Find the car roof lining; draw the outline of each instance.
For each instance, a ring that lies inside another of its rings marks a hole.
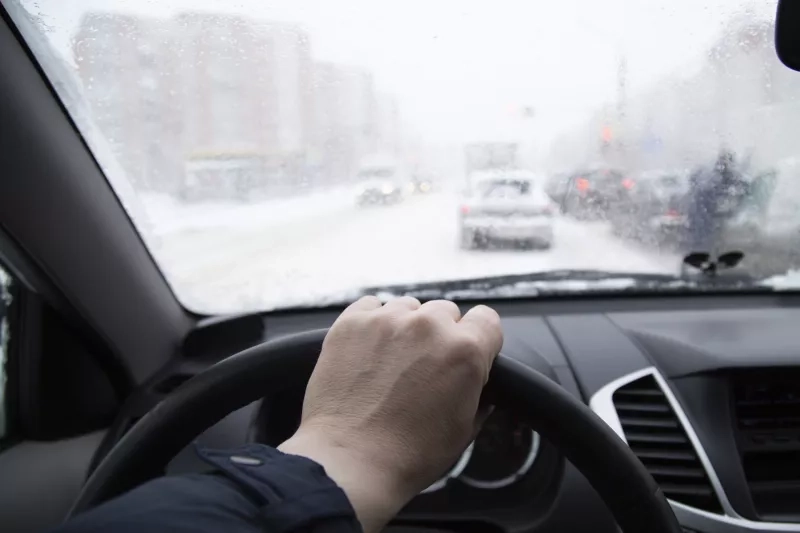
[[[173,355],[197,318],[180,305],[80,134],[3,8],[0,29],[0,105],[0,167],[4,173],[0,185],[0,223],[4,231],[63,295],[76,311],[108,344],[114,354],[120,358],[135,382],[142,382]]]

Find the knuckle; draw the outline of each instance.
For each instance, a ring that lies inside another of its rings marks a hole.
[[[335,322],[329,331],[326,337],[326,341],[331,338],[339,338],[357,334],[364,329],[365,318],[360,316],[351,316],[345,317],[343,316]]]
[[[484,356],[481,344],[475,336],[462,334],[454,338],[450,343],[448,353],[450,358],[455,364],[471,369],[480,369],[484,366],[483,362]]]
[[[400,298],[400,299],[406,303],[414,305],[418,307],[422,305],[421,304],[420,302],[417,298],[410,296],[404,296]]]
[[[379,305],[381,304],[381,300],[375,295],[366,295],[361,297],[358,301],[362,303],[370,302],[374,305]]]
[[[479,313],[487,322],[492,325],[498,327],[500,326],[500,317],[498,313],[492,308],[485,305],[479,305],[475,307],[475,311]]]
[[[356,314],[353,313],[349,314],[343,313],[336,319],[330,329],[332,330],[345,329],[351,327],[355,324],[359,323],[364,315]]]
[[[459,353],[463,354],[463,357],[473,360],[478,359],[484,354],[480,343],[474,336],[470,335],[461,338],[456,344]]]
[[[449,307],[453,307],[457,308],[457,306],[452,300],[440,299],[435,299],[437,300],[433,300],[429,301],[429,304],[434,305],[439,305]]]
[[[448,311],[451,315],[455,315],[460,316],[461,312],[458,306],[455,302],[447,300],[439,300],[441,306]]]
[[[437,326],[435,319],[431,314],[423,312],[416,312],[409,315],[408,322],[407,322],[412,331],[421,334],[427,334],[433,332]]]

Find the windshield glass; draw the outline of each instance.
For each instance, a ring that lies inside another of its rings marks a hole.
[[[388,3],[365,0],[161,0],[2,0],[106,175],[181,303],[201,313],[243,312],[348,301],[366,287],[451,282],[467,278],[560,272],[559,287],[566,291],[589,291],[592,283],[564,283],[577,271],[674,276],[688,275],[682,258],[692,251],[746,253],[739,269],[759,281],[794,270],[800,254],[800,152],[796,141],[800,115],[800,76],[778,63],[773,40],[775,0],[579,0],[560,2],[412,0]],[[472,178],[490,173],[502,179],[475,183]],[[519,177],[521,172],[539,176],[535,184]],[[603,283],[604,288],[631,287],[630,283]]]
[[[511,179],[504,180],[488,181],[481,183],[478,187],[479,194],[485,198],[511,198],[529,195],[531,190],[531,182]]]
[[[389,168],[376,168],[372,169],[365,169],[359,172],[359,177],[364,179],[375,178],[390,178],[394,176],[394,170]]]

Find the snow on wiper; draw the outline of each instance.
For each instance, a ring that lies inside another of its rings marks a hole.
[[[711,280],[701,277],[682,277],[677,275],[602,271],[596,270],[570,270],[566,269],[525,274],[496,276],[437,282],[416,283],[366,288],[361,294],[375,294],[384,300],[405,295],[425,299],[464,299],[492,297],[506,298],[588,292],[649,291],[736,288],[751,288],[755,286],[750,278],[740,276],[732,277],[724,276]]]

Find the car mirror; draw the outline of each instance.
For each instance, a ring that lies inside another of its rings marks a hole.
[[[800,3],[796,0],[780,0],[778,5],[775,28],[775,43],[777,55],[782,63],[789,68],[796,71],[800,71],[800,30]]]

